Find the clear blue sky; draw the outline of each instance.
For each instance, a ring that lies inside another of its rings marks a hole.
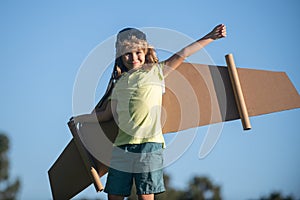
[[[85,59],[96,46],[125,27],[157,27],[166,28],[180,32],[194,39],[198,39],[219,23],[227,24],[228,37],[211,44],[206,50],[216,64],[225,65],[224,54],[234,53],[236,64],[240,67],[286,72],[295,86],[300,92],[299,53],[300,39],[299,35],[300,29],[300,4],[298,0],[276,1],[240,1],[236,0],[222,1],[76,1],[9,1],[1,0],[0,5],[0,121],[0,131],[8,134],[11,144],[9,155],[11,162],[11,178],[19,177],[23,183],[19,199],[30,200],[52,199],[47,173],[48,170],[71,139],[71,135],[66,124],[72,113],[72,100],[73,88],[79,68]],[[300,141],[299,126],[300,110],[297,109],[251,118],[253,129],[247,133],[242,130],[240,121],[225,123],[220,139],[210,154],[202,160],[198,158],[199,148],[208,127],[202,127],[197,130],[197,136],[185,154],[165,170],[172,177],[172,186],[183,189],[187,186],[189,179],[195,175],[209,176],[214,183],[222,187],[222,196],[227,200],[240,200],[258,198],[273,191],[279,191],[286,195],[291,194],[300,199]],[[101,197],[105,194],[97,194],[91,186],[77,197]]]

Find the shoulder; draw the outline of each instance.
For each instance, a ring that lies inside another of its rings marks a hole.
[[[163,69],[165,65],[165,61],[161,61],[163,62],[156,63],[157,67],[161,69]]]
[[[158,71],[162,71],[164,68],[164,64],[165,66],[164,62],[158,62],[160,63],[156,63],[152,65],[150,70]]]
[[[160,62],[155,64],[154,63],[152,70],[156,71],[155,72],[155,74],[157,74],[162,81],[164,78],[164,72],[163,74],[165,64],[164,62]]]

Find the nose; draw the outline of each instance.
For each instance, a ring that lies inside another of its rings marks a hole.
[[[135,52],[131,54],[131,57],[132,61],[138,60],[137,59],[138,57],[136,53]]]

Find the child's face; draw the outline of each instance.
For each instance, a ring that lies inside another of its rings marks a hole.
[[[140,49],[135,49],[137,50],[131,50],[131,51],[126,53],[123,55],[122,56],[122,61],[125,66],[130,70],[135,69],[139,69],[145,62],[145,54],[144,50]]]

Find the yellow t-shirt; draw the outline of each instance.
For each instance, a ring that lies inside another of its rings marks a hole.
[[[113,100],[117,100],[117,108],[119,132],[114,144],[116,146],[127,144],[140,144],[148,142],[156,142],[165,144],[161,129],[161,117],[162,95],[164,91],[164,77],[162,72],[163,64],[156,64],[149,70],[147,70],[142,68],[131,73],[127,73],[125,72],[115,85],[111,98]]]

